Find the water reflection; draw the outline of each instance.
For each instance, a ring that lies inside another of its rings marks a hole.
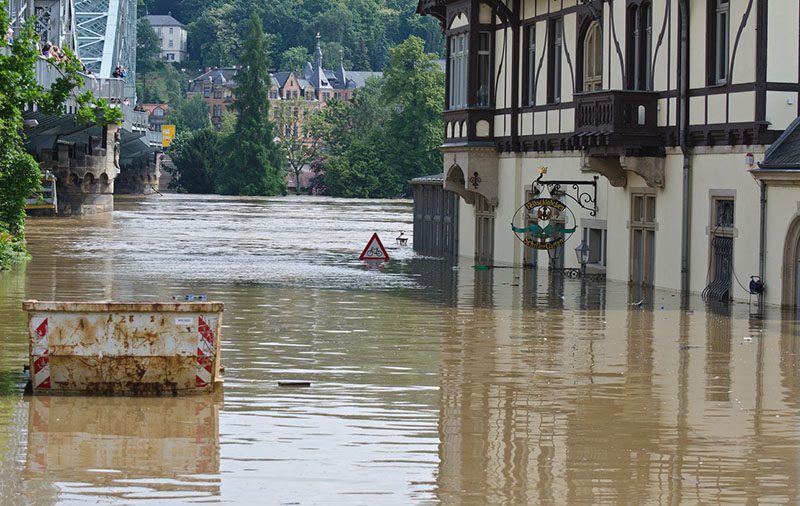
[[[53,500],[152,499],[207,498],[219,496],[221,481],[218,475],[220,455],[219,432],[219,411],[223,403],[210,397],[164,398],[160,399],[134,398],[47,397],[31,397],[29,403],[27,455],[23,477],[26,481],[22,495],[33,502],[42,502],[44,492]]]
[[[410,203],[300,198],[276,199],[170,197],[122,200],[113,216],[92,220],[33,220],[28,236],[35,259],[24,270],[0,277],[0,379],[9,378],[0,397],[0,494],[21,503],[135,502],[145,496],[155,503],[200,501],[251,504],[255,497],[269,503],[403,504],[597,504],[798,503],[800,446],[800,329],[794,316],[768,312],[763,319],[751,317],[748,305],[708,307],[699,298],[616,283],[585,282],[531,269],[476,269],[472,262],[422,258],[384,239],[393,261],[379,270],[368,269],[355,259],[375,229],[386,239],[410,228]],[[226,368],[225,403],[191,408],[196,399],[172,400],[72,398],[22,400],[15,376],[28,355],[22,299],[161,298],[183,293],[203,293],[226,302],[221,357]],[[281,389],[279,380],[308,380],[309,389]],[[198,435],[191,428],[210,428]]]
[[[439,497],[444,502],[542,504],[753,502],[768,497],[768,502],[797,503],[800,454],[798,447],[798,341],[796,324],[749,318],[748,306],[727,306],[726,313],[702,311],[704,303],[696,297],[687,311],[680,310],[681,300],[674,293],[655,290],[639,291],[610,283],[602,294],[591,295],[592,287],[574,280],[560,280],[545,286],[536,283],[542,274],[518,272],[522,286],[508,285],[500,269],[491,276],[472,272],[461,276],[458,297],[465,309],[449,322],[454,332],[443,339],[440,373],[440,462],[437,480]],[[524,311],[514,311],[514,290],[518,293]],[[494,304],[492,313],[481,309]]]

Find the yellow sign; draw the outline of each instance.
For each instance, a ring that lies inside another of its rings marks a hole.
[[[175,131],[176,129],[175,125],[170,125],[164,124],[166,125],[162,125],[162,145],[164,148],[168,147],[171,143],[175,135]]]

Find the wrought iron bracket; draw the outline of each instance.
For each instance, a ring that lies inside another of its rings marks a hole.
[[[543,174],[540,174],[538,178],[532,183],[532,191],[535,198],[540,196],[544,188],[547,188],[551,197],[556,199],[560,196],[568,197],[582,208],[588,211],[591,216],[596,216],[598,211],[597,204],[597,184],[598,176],[594,176],[591,181],[569,180],[560,180],[542,181]],[[591,188],[584,189],[586,186]]]

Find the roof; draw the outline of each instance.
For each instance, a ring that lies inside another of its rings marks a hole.
[[[213,84],[218,86],[235,87],[237,83],[235,79],[238,68],[215,68],[207,71],[190,81],[188,92],[197,91],[196,87],[210,80]]]
[[[279,71],[281,72],[277,72],[272,76],[277,80],[279,87],[283,88],[285,85],[287,81],[292,74],[292,72],[290,71]]]
[[[151,26],[156,27],[160,27],[164,26],[169,27],[175,27],[186,28],[186,25],[185,25],[170,15],[148,15],[144,17],[147,19]]]
[[[150,104],[146,103],[141,103],[137,105],[137,109],[148,113],[152,113],[156,109],[162,109],[166,111],[170,109],[168,104],[162,104],[154,103]]]
[[[434,175],[424,176],[411,179],[410,182],[413,185],[443,185],[444,181],[444,177],[443,173],[439,173]]]
[[[798,117],[769,148],[766,152],[764,161],[759,164],[759,169],[787,169],[800,170],[800,117]]]

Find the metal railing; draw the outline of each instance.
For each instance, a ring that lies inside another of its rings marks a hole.
[[[103,98],[110,101],[122,101],[125,97],[125,80],[120,78],[100,78],[90,74],[81,74],[84,79],[84,84],[74,89],[72,95],[77,96],[87,91],[91,91],[96,98]],[[53,62],[41,56],[37,61],[35,67],[35,74],[37,83],[48,90],[56,80],[64,75]],[[10,56],[12,50],[6,44],[0,41],[0,56]]]

